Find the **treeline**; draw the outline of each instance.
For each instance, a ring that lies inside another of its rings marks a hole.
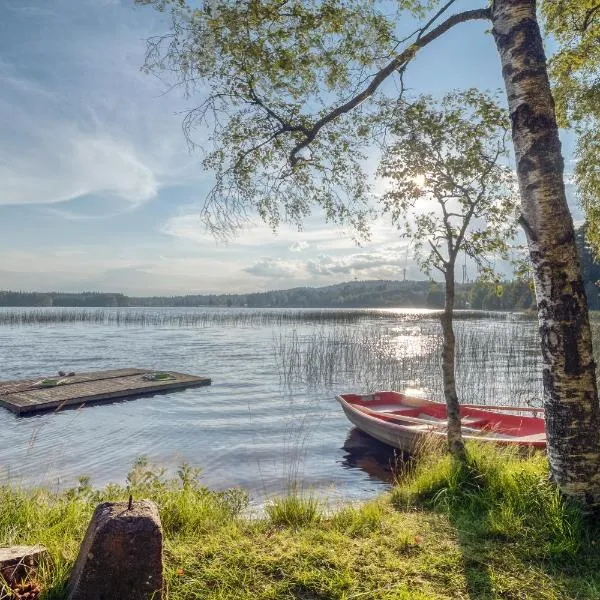
[[[267,307],[320,308],[405,307],[423,307],[436,304],[435,294],[431,294],[436,285],[426,281],[376,281],[355,281],[317,288],[305,287],[244,294],[212,294],[163,297],[159,296],[147,297],[130,297],[122,294],[102,293],[50,293],[0,292],[0,306],[26,306],[39,307],[48,306],[71,307],[79,306],[86,307],[103,306],[130,307],[190,307],[199,306],[263,308]]]
[[[164,297],[131,297],[115,293],[62,293],[52,292],[46,293],[0,292],[0,306],[63,307],[192,307],[200,306],[266,308],[379,308],[392,307],[439,308],[444,304],[443,287],[437,283],[428,281],[354,281],[317,288],[305,287],[245,294],[219,294]],[[508,282],[498,286],[480,283],[457,286],[457,307],[488,310],[520,310],[530,308],[533,304],[533,294],[526,284],[519,282]]]
[[[354,281],[321,287],[305,287],[244,294],[212,294],[163,297],[130,297],[120,293],[85,292],[80,293],[0,291],[0,306],[15,306],[42,307],[46,306],[69,307],[190,307],[198,306],[270,308],[380,308],[390,307],[441,308],[444,303],[443,286],[435,282],[421,281],[371,280],[367,281]],[[517,279],[496,284],[480,282],[456,285],[456,308],[488,310],[527,310],[535,307],[534,293],[530,285]],[[585,240],[586,225],[576,230],[576,238],[589,305],[592,310],[600,310],[600,289],[597,284],[600,279],[600,267]]]
[[[131,299],[123,294],[119,293],[83,292],[82,293],[42,292],[32,292],[0,291],[0,306],[46,307],[56,306],[61,307],[121,307],[130,306]]]
[[[535,307],[535,296],[532,287],[527,283],[520,280],[514,280],[512,281],[507,281],[496,284],[492,283],[479,282],[472,284],[466,295],[467,307],[476,310],[515,310],[519,311],[531,309]]]
[[[274,308],[351,308],[374,307],[421,307],[427,305],[427,297],[432,284],[427,281],[396,281],[372,280],[370,281],[354,281],[316,288],[305,287],[244,294],[196,295],[181,296],[169,298],[155,297],[134,299],[137,306],[217,306],[263,308],[267,307]]]
[[[533,290],[529,284],[520,280],[514,280],[496,283],[480,282],[456,286],[455,299],[456,309],[482,310],[491,311],[495,310],[504,311],[515,310],[519,311],[528,310],[535,307],[535,299]],[[427,296],[427,306],[433,308],[444,308],[444,290],[441,284],[432,283],[431,288]]]
[[[532,286],[520,280],[502,282],[498,284],[479,282],[466,286],[457,286],[457,308],[467,308],[485,310],[525,310],[535,308],[535,298]],[[588,300],[588,305],[591,310],[600,310],[600,264],[586,240],[587,225],[585,224],[576,229],[576,243],[581,263],[583,279]],[[443,288],[434,285],[429,294],[428,305],[442,307],[444,302]]]

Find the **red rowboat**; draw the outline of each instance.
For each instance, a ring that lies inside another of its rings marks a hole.
[[[447,418],[447,405],[393,391],[380,391],[368,395],[342,394],[337,397],[347,417],[357,428],[382,442],[404,451],[411,451],[424,435],[446,436]],[[463,438],[503,444],[537,447],[546,447],[544,419],[536,416],[523,416],[514,412],[543,412],[539,408],[503,406],[493,407],[483,407],[475,405],[462,405],[460,409]],[[503,414],[502,411],[512,411],[513,414]]]

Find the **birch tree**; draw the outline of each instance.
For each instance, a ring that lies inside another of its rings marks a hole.
[[[185,0],[136,0],[170,13],[172,26],[166,35],[149,40],[146,70],[170,74],[199,101],[183,121],[189,141],[206,140],[204,167],[215,171],[215,185],[206,201],[206,221],[234,228],[245,211],[254,210],[274,227],[283,219],[301,221],[315,203],[322,207],[327,218],[352,221],[359,229],[364,226],[364,208],[370,192],[362,160],[376,130],[371,114],[384,103],[397,104],[414,59],[424,47],[435,46],[435,40],[466,22],[479,21],[490,28],[499,54],[508,103],[521,204],[520,222],[526,234],[536,290],[541,345],[549,463],[552,476],[564,494],[591,504],[600,504],[600,417],[586,297],[575,245],[574,229],[565,194],[562,158],[555,111],[534,0],[481,0],[481,6],[458,11],[459,0],[398,0],[394,3],[372,0],[204,0],[187,7]],[[407,14],[421,24],[410,34],[398,33]]]
[[[445,303],[441,318],[443,338],[442,363],[444,395],[448,411],[448,443],[451,454],[462,461],[466,457],[461,431],[460,409],[455,377],[455,338],[453,326],[455,299],[455,268],[459,252],[468,255],[484,273],[491,270],[491,257],[508,257],[508,241],[515,236],[518,198],[513,172],[506,164],[508,157],[507,141],[509,125],[506,111],[497,105],[491,96],[471,90],[466,92],[447,94],[438,106],[431,98],[422,98],[406,106],[395,118],[389,129],[393,141],[383,156],[378,173],[389,181],[389,188],[382,198],[382,210],[412,243],[420,266],[430,277],[436,271],[443,276],[445,287]]]

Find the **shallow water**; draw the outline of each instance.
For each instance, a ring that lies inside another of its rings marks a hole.
[[[296,484],[336,501],[369,498],[388,484],[394,452],[352,429],[335,400],[337,392],[410,386],[424,389],[434,398],[440,399],[439,328],[435,314],[425,311],[338,311],[339,318],[315,318],[315,311],[278,318],[285,311],[260,311],[266,318],[248,320],[251,310],[165,309],[101,309],[106,313],[161,315],[152,325],[98,324],[89,322],[0,326],[0,379],[47,376],[61,370],[78,372],[129,367],[176,370],[213,378],[210,386],[116,403],[23,418],[0,408],[0,481],[31,485],[40,484],[63,488],[73,484],[79,475],[88,475],[96,487],[111,481],[122,483],[136,458],[143,455],[172,471],[184,461],[202,468],[204,483],[217,489],[240,485],[248,489],[255,504]],[[461,387],[467,401],[507,402],[507,396],[520,402],[540,397],[535,324],[503,315],[457,322]],[[244,316],[228,321],[224,314]],[[26,309],[2,309],[19,313]]]

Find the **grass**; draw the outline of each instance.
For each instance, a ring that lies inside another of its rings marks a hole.
[[[288,527],[298,529],[308,526],[317,525],[321,522],[323,516],[320,502],[315,498],[311,496],[303,497],[296,491],[292,491],[288,496],[281,498],[274,498],[266,505],[265,509],[271,523],[276,526]]]
[[[565,502],[548,480],[544,454],[519,455],[516,451],[470,445],[468,465],[461,466],[431,447],[404,473],[393,491],[363,505],[343,507],[330,513],[313,498],[298,493],[270,502],[262,519],[247,519],[241,516],[247,498],[242,491],[213,492],[200,485],[197,470],[182,465],[177,480],[169,480],[140,459],[129,476],[128,488],[111,485],[101,491],[92,490],[84,478],[77,487],[59,495],[43,490],[0,489],[0,544],[43,543],[50,549],[51,561],[39,573],[44,599],[65,599],[65,583],[94,506],[98,501],[125,499],[130,489],[136,498],[149,497],[159,505],[165,536],[165,571],[168,599],[305,600],[377,600],[465,598],[480,599],[494,598],[591,599],[600,597],[600,553],[597,548],[598,527],[584,517],[578,507]]]

